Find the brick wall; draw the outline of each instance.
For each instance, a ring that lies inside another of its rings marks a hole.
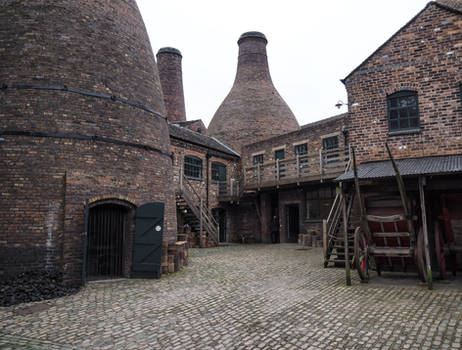
[[[416,18],[403,28],[346,78],[345,83],[348,94],[348,102],[360,104],[350,107],[348,124],[350,144],[356,148],[359,162],[387,159],[384,142],[389,143],[396,158],[452,154],[460,154],[462,150],[462,113],[460,84],[462,80],[462,66],[461,62],[462,48],[462,17],[460,13],[454,13],[431,2]],[[420,131],[401,135],[393,135],[388,132],[387,96],[401,90],[417,91],[420,116]]]
[[[170,185],[172,173],[167,123],[164,119],[145,110],[113,100],[69,92],[7,88],[0,90],[0,133],[5,141],[0,143],[0,218],[2,228],[0,235],[0,274],[14,274],[24,270],[50,268],[63,269],[67,284],[80,284],[82,274],[84,218],[84,200],[92,198],[122,198],[136,205],[157,201],[165,203],[164,238],[170,241],[176,240],[176,214],[173,190]],[[59,1],[44,6],[43,1],[7,1],[3,4],[0,16],[0,58],[3,67],[0,71],[0,84],[63,85],[80,90],[112,95],[149,107],[161,113],[165,113],[157,68],[142,19],[134,0]]]
[[[302,126],[300,130],[277,136],[258,142],[244,146],[242,152],[242,163],[244,167],[253,166],[253,155],[264,153],[264,162],[271,161],[275,161],[274,154],[275,149],[285,148],[285,158],[295,158],[294,145],[304,143],[308,143],[308,154],[312,154],[317,157],[321,148],[322,150],[322,139],[331,136],[338,136],[339,146],[341,148],[345,147],[345,138],[341,128],[346,124],[346,113],[336,116]]]

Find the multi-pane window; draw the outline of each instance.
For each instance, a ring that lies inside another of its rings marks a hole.
[[[259,155],[254,155],[253,158],[253,164],[255,165],[259,164],[263,164],[264,160],[264,155],[262,154],[257,154]]]
[[[389,131],[411,130],[420,128],[420,120],[418,108],[418,102],[417,93],[413,91],[401,91],[388,96],[387,99],[388,115]]]
[[[276,150],[274,154],[275,161],[285,159],[285,149],[278,149],[280,150]],[[285,164],[280,162],[279,163],[279,178],[285,177]],[[276,170],[276,177],[277,175],[277,168]]]
[[[212,164],[211,173],[212,177],[212,181],[221,182],[226,182],[226,169],[227,171],[226,165],[223,164],[218,162],[213,162]]]
[[[307,219],[314,220],[319,220],[327,218],[330,210],[333,199],[335,195],[335,189],[330,187],[320,187],[320,188],[309,191],[306,192],[306,201],[307,215]]]
[[[184,161],[184,173],[186,177],[194,179],[202,179],[202,161],[200,158],[193,156],[185,156]]]
[[[308,159],[306,156],[308,152],[308,147],[307,143],[305,143],[303,144],[295,145],[294,148],[294,152],[296,156],[299,156],[299,168],[302,169],[307,168],[308,166]]]
[[[303,144],[295,145],[294,147],[294,151],[295,155],[306,155],[308,152],[308,147],[307,143],[305,143]]]
[[[330,136],[332,137],[327,137],[322,140],[323,151],[325,151],[325,158],[324,156],[325,165],[333,164],[338,162],[339,160],[339,153],[334,151],[335,150],[339,148],[339,143],[338,136]]]
[[[330,136],[332,137],[327,137],[322,140],[323,150],[329,150],[336,149],[339,147],[338,136]]]

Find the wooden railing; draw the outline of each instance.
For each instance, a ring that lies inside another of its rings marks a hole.
[[[185,177],[182,169],[180,169],[180,193],[187,204],[196,217],[200,220],[200,232],[202,233],[204,229],[208,232],[210,237],[214,242],[218,244],[219,234],[219,226],[210,211],[204,203],[203,197],[197,192],[191,182]]]
[[[334,177],[344,172],[346,166],[349,162],[350,156],[348,148],[329,150],[320,150],[316,154],[298,155],[294,158],[272,161],[244,168],[245,182],[245,187],[262,187],[266,185],[274,185],[292,183],[297,183],[301,181],[312,180],[317,179],[321,180]]]

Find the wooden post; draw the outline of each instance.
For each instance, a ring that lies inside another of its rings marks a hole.
[[[366,217],[365,209],[363,201],[363,199],[361,196],[359,181],[357,170],[355,151],[353,147],[352,148],[353,166],[356,195],[357,195],[359,206],[361,217],[361,223],[366,233],[367,238],[368,242],[368,246],[372,240],[372,238],[368,223]]]
[[[202,242],[203,228],[203,208],[202,210],[203,204],[203,200],[204,199],[200,198],[200,231],[199,240],[200,238],[199,244],[202,249],[203,245]]]
[[[424,251],[426,262],[427,281],[428,289],[433,289],[432,282],[432,272],[430,262],[429,246],[428,235],[428,229],[427,222],[425,197],[424,188],[423,188],[426,183],[425,177],[421,176],[419,179],[419,188],[420,200],[422,220],[423,235],[424,243]]]
[[[276,179],[277,177],[277,181],[278,183],[280,178],[279,169],[280,171],[279,166],[279,159],[277,159],[276,162],[276,169],[277,175]]]
[[[323,251],[324,259],[326,259],[327,253],[327,220],[325,219],[323,219]]]
[[[179,178],[180,188],[181,193],[183,190],[183,169],[180,165],[180,171],[179,175],[180,179]]]
[[[258,164],[257,167],[257,180],[258,188],[260,188],[260,170],[261,172],[260,168],[260,164]]]
[[[320,169],[320,173],[321,181],[322,183],[323,167],[323,158],[322,149],[319,149],[319,155]]]
[[[351,275],[350,271],[349,254],[348,233],[348,226],[347,209],[345,196],[343,187],[340,187],[340,193],[343,204],[343,218],[344,240],[344,244],[345,262],[346,282],[347,286],[351,286]]]
[[[416,241],[417,237],[415,232],[413,222],[408,206],[408,201],[404,185],[404,182],[399,172],[399,170],[390,149],[387,142],[385,145],[393,166],[400,194],[401,200],[403,207],[408,223],[408,227],[411,234],[411,245],[415,246]]]
[[[301,178],[300,177],[300,163],[299,156],[297,153],[296,159],[297,175],[297,179]]]

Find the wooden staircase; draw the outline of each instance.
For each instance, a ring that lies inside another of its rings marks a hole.
[[[219,240],[219,226],[209,210],[204,203],[203,199],[194,188],[189,180],[184,175],[181,170],[180,177],[180,187],[176,194],[176,204],[178,209],[183,213],[185,221],[190,227],[193,232],[201,233],[205,232],[207,235],[207,240],[212,242],[218,246]],[[201,238],[199,240],[201,245],[202,243]]]
[[[345,262],[345,244],[343,220],[343,215],[342,211],[345,199],[347,202],[347,220],[349,255],[350,267],[352,263],[353,253],[352,249],[354,244],[354,228],[351,227],[349,220],[354,200],[354,193],[343,196],[339,193],[337,193],[328,218],[324,223],[324,233],[323,231],[324,239],[324,267],[328,267],[331,262],[336,266],[344,266]]]

